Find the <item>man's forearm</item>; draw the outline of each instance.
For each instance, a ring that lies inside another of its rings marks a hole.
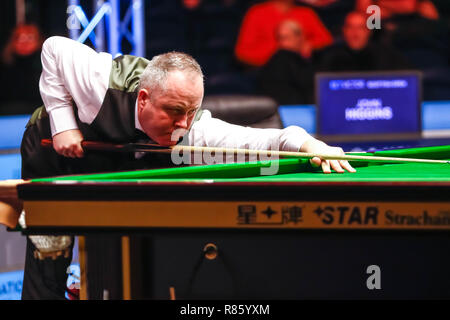
[[[62,37],[50,37],[44,42],[41,55],[43,69],[39,84],[41,96],[47,111],[50,116],[52,135],[77,128],[73,107],[73,101],[77,104],[79,119],[85,123],[91,123],[97,115],[102,105],[108,86],[112,63],[111,55],[104,53],[98,53],[87,46],[73,40]]]

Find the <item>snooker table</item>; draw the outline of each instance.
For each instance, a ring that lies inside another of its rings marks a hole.
[[[450,298],[450,164],[351,162],[357,173],[325,174],[310,166],[308,160],[294,159],[271,161],[197,166],[36,179],[18,186],[19,197],[24,203],[27,227],[22,231],[27,234],[68,234],[79,235],[82,298],[101,299],[105,289],[111,299],[168,299],[170,290],[180,299],[432,299]],[[370,155],[436,159],[450,159],[450,145],[374,152]],[[261,168],[277,166],[277,175],[261,175]]]

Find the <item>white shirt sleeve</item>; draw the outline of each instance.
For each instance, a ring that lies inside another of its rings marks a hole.
[[[57,36],[49,38],[44,42],[41,55],[42,65],[42,72],[39,84],[41,96],[49,116],[52,135],[68,130],[77,128],[74,112],[72,105],[72,98],[78,108],[78,116],[81,121],[89,124],[94,120],[100,109],[109,84],[109,80],[112,64],[112,56],[107,53],[98,53],[89,47],[71,39]]]
[[[298,151],[305,141],[312,138],[304,129],[297,126],[292,126],[282,129],[265,129],[246,127],[230,124],[219,119],[213,118],[208,110],[203,110],[201,118],[193,124],[189,134],[189,143],[194,146],[236,148],[264,150]]]

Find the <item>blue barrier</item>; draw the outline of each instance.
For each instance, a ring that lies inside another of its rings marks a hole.
[[[278,110],[284,127],[287,127],[292,125],[301,127],[309,133],[314,134],[316,131],[316,122],[315,124],[316,112],[315,105],[281,105]]]
[[[441,130],[450,129],[450,101],[434,101],[430,102],[423,102],[422,107],[422,114],[423,130]]]
[[[30,118],[30,115],[16,115],[12,116],[0,116],[0,149],[19,149],[20,145],[23,134],[25,130],[25,126]]]
[[[21,158],[20,154],[14,153],[16,154],[6,154],[0,155],[0,180],[13,179],[19,179],[21,176]]]
[[[0,300],[20,300],[21,298],[22,287],[23,279],[23,270],[14,271],[1,273],[0,274]]]

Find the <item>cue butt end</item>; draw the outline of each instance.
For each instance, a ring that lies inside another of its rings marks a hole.
[[[176,300],[175,292],[175,288],[172,286],[170,286],[169,289],[170,300]]]

